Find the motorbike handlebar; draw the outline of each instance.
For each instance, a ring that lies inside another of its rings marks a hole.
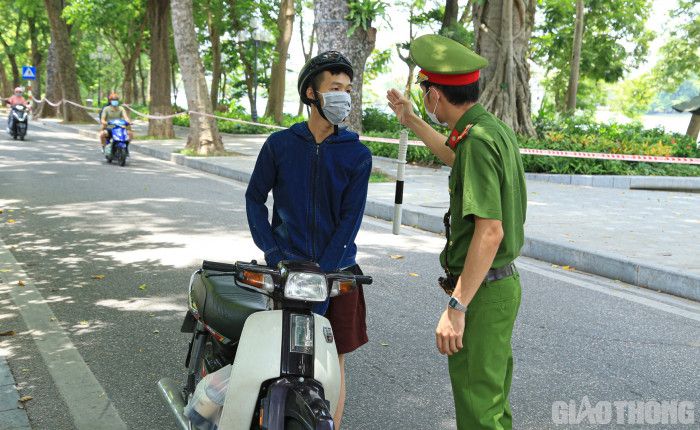
[[[254,261],[249,263],[245,262],[238,262],[235,264],[215,262],[204,260],[202,264],[202,269],[223,272],[238,272],[243,267],[249,267],[253,269],[260,269],[260,271],[269,271],[276,270],[263,265],[259,265]],[[373,280],[372,276],[360,275],[353,275],[355,280],[358,284],[367,285],[372,284]],[[347,273],[342,273],[341,275],[350,277]]]

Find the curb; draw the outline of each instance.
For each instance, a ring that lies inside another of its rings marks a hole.
[[[521,255],[559,265],[568,265],[580,271],[605,277],[611,279],[693,300],[700,301],[700,275],[689,273],[680,273],[657,265],[642,263],[617,255],[526,236]],[[132,143],[130,148],[142,154],[245,183],[251,178],[249,173],[218,165],[204,160],[164,151]],[[402,224],[435,233],[444,233],[442,217],[426,214],[403,205]],[[366,203],[365,214],[374,217],[388,221],[393,221],[394,206],[368,199]],[[95,133],[66,126],[60,126],[72,129],[82,135],[94,137]],[[580,175],[549,175],[576,177]],[[629,177],[631,186],[632,179],[641,177]],[[700,178],[690,178],[697,179],[700,187]]]
[[[577,175],[555,174],[526,173],[526,179],[529,180],[562,184],[571,185],[610,188],[638,190],[676,191],[685,192],[700,192],[700,177],[642,176],[600,175]]]
[[[20,407],[20,397],[16,387],[16,383],[4,356],[0,356],[0,429],[32,430],[31,429],[26,410]]]

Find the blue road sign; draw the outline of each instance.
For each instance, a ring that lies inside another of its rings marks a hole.
[[[22,79],[27,80],[35,80],[36,78],[36,68],[32,66],[23,66],[22,69]]]

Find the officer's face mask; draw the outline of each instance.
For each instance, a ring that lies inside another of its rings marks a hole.
[[[439,93],[436,93],[437,95],[438,96],[433,109],[432,112],[430,110],[426,102],[426,97],[432,88],[431,86],[423,97],[424,106],[426,110],[426,113],[430,120],[434,123],[443,126],[447,126],[447,123],[441,122],[439,120],[436,115],[437,105],[440,97]]]
[[[334,125],[339,125],[349,114],[351,110],[351,97],[349,93],[342,91],[331,91],[333,92],[317,93],[322,102],[321,109],[327,120]]]
[[[114,100],[110,101],[111,106],[117,107],[118,105],[119,107],[119,101],[117,100]]]

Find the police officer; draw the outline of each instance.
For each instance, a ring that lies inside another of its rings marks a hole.
[[[389,103],[401,123],[411,129],[437,157],[452,168],[449,180],[450,206],[445,218],[447,242],[439,260],[447,275],[439,280],[440,285],[450,296],[436,328],[436,345],[441,354],[447,354],[459,429],[512,429],[512,420],[509,398],[513,366],[511,343],[512,331],[521,300],[521,290],[519,276],[513,263],[523,245],[526,204],[525,177],[515,134],[510,128],[478,103],[480,70],[488,65],[487,60],[455,41],[438,35],[426,35],[413,40],[410,49],[411,58],[421,69],[418,78],[427,114],[433,122],[449,127],[452,131],[447,139],[414,113],[410,102],[396,90],[390,90],[387,95]]]

